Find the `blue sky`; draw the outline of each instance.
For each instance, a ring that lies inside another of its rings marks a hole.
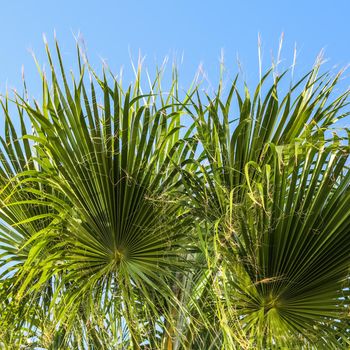
[[[81,31],[87,46],[89,58],[95,68],[100,68],[102,58],[106,60],[113,71],[117,72],[122,65],[126,72],[130,72],[130,51],[135,59],[139,49],[146,58],[146,64],[150,67],[156,62],[161,63],[164,55],[185,57],[179,71],[185,85],[192,77],[201,62],[210,79],[215,80],[218,76],[220,53],[224,49],[227,69],[234,74],[237,70],[237,55],[242,63],[245,79],[254,81],[258,76],[257,35],[261,33],[263,60],[266,67],[271,61],[271,52],[276,56],[280,35],[284,31],[284,47],[281,57],[285,67],[292,63],[294,44],[297,48],[297,70],[301,73],[307,72],[321,48],[325,48],[325,56],[328,60],[327,67],[344,66],[350,63],[350,33],[349,24],[350,2],[345,0],[324,1],[307,0],[281,1],[271,0],[257,1],[222,1],[190,0],[164,1],[154,0],[118,1],[65,0],[57,1],[4,1],[0,13],[0,92],[4,93],[5,87],[21,89],[21,68],[23,64],[31,95],[37,96],[40,92],[40,84],[29,50],[33,50],[41,63],[44,63],[42,33],[46,33],[48,39],[52,42],[54,29],[57,33],[67,68],[75,64],[74,35]]]

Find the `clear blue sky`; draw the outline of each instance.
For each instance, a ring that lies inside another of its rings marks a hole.
[[[150,67],[156,60],[159,64],[164,56],[176,54],[180,58],[184,53],[184,60],[179,72],[186,83],[192,77],[201,61],[210,78],[217,78],[221,48],[225,51],[226,65],[233,74],[237,71],[236,58],[238,54],[248,81],[258,76],[257,51],[257,36],[259,32],[262,38],[263,60],[266,65],[271,61],[271,50],[276,55],[280,34],[285,32],[284,49],[281,55],[286,67],[292,62],[294,44],[296,43],[298,55],[298,71],[302,73],[309,68],[320,50],[324,48],[329,67],[335,65],[344,66],[350,63],[350,35],[349,22],[350,0],[298,0],[212,1],[185,0],[169,1],[152,0],[146,1],[109,0],[95,1],[90,0],[32,1],[19,0],[3,2],[0,14],[0,92],[4,92],[6,86],[21,88],[21,66],[24,65],[27,78],[32,96],[39,94],[39,83],[29,50],[33,50],[41,62],[44,62],[43,54],[42,33],[45,33],[51,43],[55,29],[61,46],[67,67],[75,64],[75,55],[73,34],[81,32],[86,42],[90,60],[96,68],[101,67],[101,58],[105,59],[116,73],[122,65],[128,71],[130,67],[129,48],[135,58],[139,49],[146,57],[146,62]]]

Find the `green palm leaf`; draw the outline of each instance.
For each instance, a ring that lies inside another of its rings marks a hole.
[[[344,109],[347,103],[348,92],[336,99],[330,101],[331,90],[338,77],[333,80],[324,77],[316,78],[318,67],[314,68],[292,106],[290,104],[292,92],[303,82],[299,82],[280,100],[277,96],[279,77],[263,99],[259,96],[261,85],[257,89],[252,104],[247,89],[244,100],[236,93],[239,110],[239,121],[229,120],[230,106],[236,86],[236,80],[225,102],[220,98],[220,89],[214,100],[209,99],[207,107],[197,101],[193,115],[197,125],[198,137],[204,149],[198,164],[201,169],[199,177],[184,171],[188,191],[195,215],[201,215],[206,222],[206,229],[199,229],[211,274],[212,294],[216,296],[212,302],[217,305],[219,329],[227,348],[272,348],[280,346],[293,347],[309,346],[315,348],[330,346],[336,348],[340,346],[336,335],[347,313],[347,305],[343,300],[348,281],[349,221],[349,173],[347,165],[349,149],[337,135],[333,140],[327,140],[325,134],[335,120],[348,114]]]
[[[42,107],[37,104],[33,107],[23,99],[21,103],[30,117],[36,134],[25,138],[34,141],[39,153],[44,155],[43,159],[36,159],[42,169],[36,174],[38,184],[45,184],[54,189],[60,195],[52,196],[44,191],[41,196],[43,200],[49,200],[55,210],[52,214],[50,228],[30,238],[32,247],[21,276],[24,280],[19,292],[20,296],[33,291],[38,293],[51,278],[59,279],[60,283],[51,302],[57,312],[58,320],[74,320],[80,312],[83,303],[89,318],[99,304],[105,311],[112,299],[124,310],[120,314],[135,341],[139,343],[146,328],[136,320],[148,318],[157,321],[168,309],[167,304],[175,301],[171,288],[176,271],[186,266],[184,260],[190,241],[185,235],[189,220],[183,217],[179,202],[171,199],[167,194],[168,189],[178,180],[179,175],[173,165],[186,152],[178,141],[180,126],[181,105],[161,100],[159,105],[151,95],[141,95],[138,88],[132,93],[130,87],[125,93],[117,81],[112,78],[113,89],[109,85],[105,74],[101,80],[90,70],[92,78],[89,87],[85,85],[84,73],[88,65],[81,67],[79,81],[73,81],[73,89],[68,86],[58,47],[57,52],[61,68],[62,88],[55,70],[51,64],[52,86],[50,91],[47,81],[43,78],[44,99]],[[33,215],[30,219],[20,220],[21,225],[34,221],[42,221],[43,215]],[[103,106],[97,105],[97,90],[103,101]],[[52,64],[51,54],[47,48],[49,60]]]

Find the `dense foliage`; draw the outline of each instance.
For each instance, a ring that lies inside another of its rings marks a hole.
[[[50,75],[40,71],[43,89],[40,101],[29,101],[26,91],[12,100],[6,95],[1,101],[5,123],[0,149],[0,305],[0,347],[7,349],[238,349],[345,349],[350,346],[349,309],[350,197],[349,138],[346,128],[336,128],[335,122],[349,115],[349,90],[341,94],[333,92],[342,74],[319,74],[320,64],[316,64],[309,73],[288,88],[289,79],[271,69],[262,78],[252,95],[245,85],[242,93],[238,77],[224,88],[221,80],[214,95],[207,95],[196,82],[186,93],[180,91],[175,69],[169,89],[164,90],[160,72],[150,84],[146,93],[141,78],[141,66],[137,68],[135,84],[125,89],[107,68],[99,78],[78,48],[79,77],[67,79],[57,43],[55,58],[47,48]]]

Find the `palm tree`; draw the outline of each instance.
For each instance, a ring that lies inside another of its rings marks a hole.
[[[210,284],[216,287],[212,293],[216,299],[218,314],[217,324],[226,348],[232,348],[236,338],[240,334],[242,347],[251,348],[334,348],[347,347],[349,337],[344,332],[348,322],[349,220],[349,136],[343,132],[331,134],[331,127],[338,118],[346,117],[349,113],[346,108],[349,91],[332,99],[332,91],[340,77],[318,76],[318,63],[310,73],[290,88],[285,96],[278,98],[283,74],[274,78],[273,84],[264,97],[261,97],[263,84],[271,72],[266,74],[257,88],[252,102],[247,87],[243,98],[239,93],[234,82],[227,97],[222,97],[221,88],[204,109],[200,98],[192,103],[196,112],[189,111],[196,124],[197,136],[204,149],[197,162],[201,175],[186,172],[187,186],[195,216],[205,212],[205,226],[201,230],[203,249],[207,257],[210,273]],[[235,93],[238,106],[238,118],[230,121],[231,103]],[[303,81],[306,85],[297,92]]]
[[[162,88],[160,71],[145,93],[139,65],[134,85],[125,89],[107,68],[99,78],[78,47],[78,78],[68,82],[57,42],[58,70],[54,65],[51,51],[46,47],[51,77],[40,71],[43,86],[42,101],[32,103],[24,96],[16,95],[14,105],[18,107],[19,131],[10,112],[8,96],[2,102],[5,119],[5,134],[0,155],[1,207],[0,231],[2,272],[0,285],[2,344],[3,348],[92,349],[189,349],[348,348],[348,280],[350,205],[348,158],[349,153],[348,136],[342,131],[331,136],[336,119],[346,117],[349,91],[337,96],[332,92],[341,76],[320,75],[318,63],[303,79],[291,86],[285,97],[278,97],[286,75],[276,76],[271,70],[263,77],[251,99],[247,87],[241,96],[236,78],[226,95],[220,84],[215,97],[204,96],[195,83],[185,95],[179,91],[176,69],[167,94]],[[270,78],[271,87],[264,89]]]

